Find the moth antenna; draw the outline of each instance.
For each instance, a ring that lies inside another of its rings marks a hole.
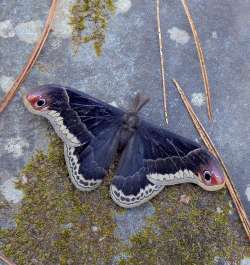
[[[146,96],[142,95],[139,93],[137,93],[133,101],[132,107],[132,111],[136,113],[138,113],[144,106],[145,105],[150,101],[150,98]]]

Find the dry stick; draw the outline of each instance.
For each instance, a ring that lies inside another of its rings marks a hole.
[[[20,86],[25,79],[35,63],[46,41],[52,26],[53,19],[55,15],[56,8],[58,0],[52,0],[52,2],[47,19],[45,25],[43,32],[40,38],[30,56],[28,61],[23,69],[16,79],[14,83],[10,89],[6,94],[3,99],[0,103],[0,112],[3,112],[8,105],[11,101],[17,92]]]
[[[2,261],[7,265],[16,265],[16,264],[7,259],[5,256],[0,253],[0,261]]]
[[[250,238],[250,223],[247,215],[245,211],[242,203],[235,187],[223,160],[206,131],[193,110],[191,105],[189,101],[185,95],[184,92],[177,81],[173,80],[174,83],[184,103],[185,107],[186,107],[191,118],[197,130],[208,149],[215,155],[220,162],[224,171],[226,178],[226,185],[233,200],[241,220],[248,237],[249,240]]]
[[[208,116],[210,120],[212,119],[212,115],[211,96],[210,86],[209,84],[204,55],[196,28],[189,9],[188,5],[187,0],[182,0],[182,3],[191,28],[196,46],[196,49],[197,51],[200,64],[200,67],[206,94],[207,106]]]
[[[168,125],[168,121],[167,102],[167,90],[165,78],[165,69],[164,64],[163,49],[163,45],[161,29],[160,14],[160,0],[156,0],[156,6],[157,20],[157,24],[159,43],[160,56],[161,72],[162,83],[163,95],[163,100],[164,110],[165,120]]]

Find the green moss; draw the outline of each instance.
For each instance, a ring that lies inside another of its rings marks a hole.
[[[105,31],[107,27],[107,22],[110,14],[114,13],[115,9],[114,5],[113,0],[76,0],[75,4],[71,6],[71,10],[70,25],[72,26],[73,30],[72,38],[75,45],[77,48],[82,43],[92,42],[97,55],[99,56],[101,54],[103,45],[105,40]]]
[[[148,225],[146,229],[131,238],[132,247],[127,249],[129,255],[129,259],[123,261],[123,264],[136,265],[142,264],[153,265],[177,264],[194,265],[210,265],[214,264],[215,257],[222,257],[231,262],[230,264],[240,264],[240,259],[249,252],[249,246],[246,240],[245,233],[236,214],[232,215],[233,210],[229,203],[231,200],[229,194],[224,190],[214,193],[209,193],[191,185],[181,185],[183,186],[170,187],[160,194],[153,202],[156,209],[156,215],[148,221]],[[184,193],[191,197],[190,204],[185,204],[180,201],[180,196]],[[217,211],[218,206],[223,212]]]
[[[244,256],[250,256],[250,249],[243,229],[235,211],[232,207],[231,198],[225,189],[218,192],[206,192],[193,185],[180,185],[167,188],[152,201],[156,211],[153,217],[148,218],[146,228],[130,238],[131,245],[122,245],[114,236],[115,225],[113,215],[119,208],[115,206],[110,197],[108,192],[111,174],[104,182],[98,190],[89,193],[77,191],[70,182],[68,178],[64,160],[62,144],[58,138],[52,136],[47,155],[39,151],[23,171],[29,180],[27,184],[18,183],[17,185],[25,194],[22,205],[16,217],[16,228],[12,230],[4,229],[0,230],[0,251],[4,252],[6,256],[10,257],[18,264],[92,264],[111,264],[112,257],[124,253],[126,258],[122,257],[118,262],[119,265],[138,265],[142,264],[153,265],[181,264],[190,265],[213,265],[215,257],[223,257],[233,264],[239,264],[240,259]],[[183,193],[190,197],[190,202],[186,204],[180,202],[180,197]]]
[[[17,183],[18,188],[22,189],[25,194],[22,205],[16,217],[16,228],[12,230],[4,229],[0,230],[0,250],[10,257],[19,265],[26,264],[99,264],[110,264],[111,257],[117,253],[116,249],[119,245],[113,234],[115,227],[113,219],[113,213],[116,208],[108,196],[108,183],[104,183],[97,191],[86,193],[77,191],[70,182],[68,178],[63,155],[63,148],[59,139],[53,136],[51,142],[47,155],[41,152],[37,152],[33,159],[23,170],[23,174],[27,176],[28,180],[27,184]],[[92,226],[97,226],[97,231],[93,231]]]
[[[121,265],[126,265],[127,264],[127,260],[124,258],[120,259],[120,260],[118,264]]]

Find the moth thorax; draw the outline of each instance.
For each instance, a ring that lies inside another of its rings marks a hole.
[[[136,113],[132,112],[128,112],[130,113],[126,113],[123,118],[123,129],[130,131],[132,131],[132,132],[137,129],[139,123],[139,119]]]
[[[129,140],[133,135],[137,128],[139,123],[139,119],[136,113],[128,112],[130,113],[126,113],[123,118],[123,123],[120,131],[119,148],[121,150],[125,147]]]

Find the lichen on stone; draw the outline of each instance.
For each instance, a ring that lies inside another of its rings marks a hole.
[[[120,261],[120,265],[138,265],[142,264],[153,265],[177,264],[194,265],[214,265],[217,257],[221,257],[231,264],[239,264],[243,256],[248,256],[250,249],[246,236],[236,212],[229,214],[232,210],[230,203],[231,199],[226,189],[215,193],[210,193],[192,185],[180,185],[182,186],[170,187],[164,190],[153,203],[156,209],[156,215],[148,221],[148,226],[141,232],[131,237],[132,246],[126,250],[129,257]],[[180,196],[184,193],[191,197],[189,204],[185,204],[180,201]],[[223,211],[218,213],[216,209],[219,206]]]
[[[107,27],[107,21],[110,16],[115,10],[115,6],[112,0],[76,0],[75,4],[71,6],[71,11],[70,24],[73,28],[72,35],[73,41],[77,48],[82,43],[92,42],[97,55],[101,55],[102,47],[105,41],[105,31]]]
[[[97,191],[86,193],[77,191],[70,182],[64,160],[62,144],[59,139],[53,136],[47,154],[38,151],[30,163],[26,165],[22,173],[27,177],[27,183],[18,182],[16,186],[24,192],[24,197],[20,208],[15,218],[16,226],[14,229],[0,229],[0,251],[3,251],[5,255],[13,259],[18,265],[31,264],[109,264],[113,256],[117,254],[117,250],[119,243],[115,237],[113,232],[116,226],[113,218],[114,212],[117,207],[113,204],[108,194],[108,186],[105,182]]]

